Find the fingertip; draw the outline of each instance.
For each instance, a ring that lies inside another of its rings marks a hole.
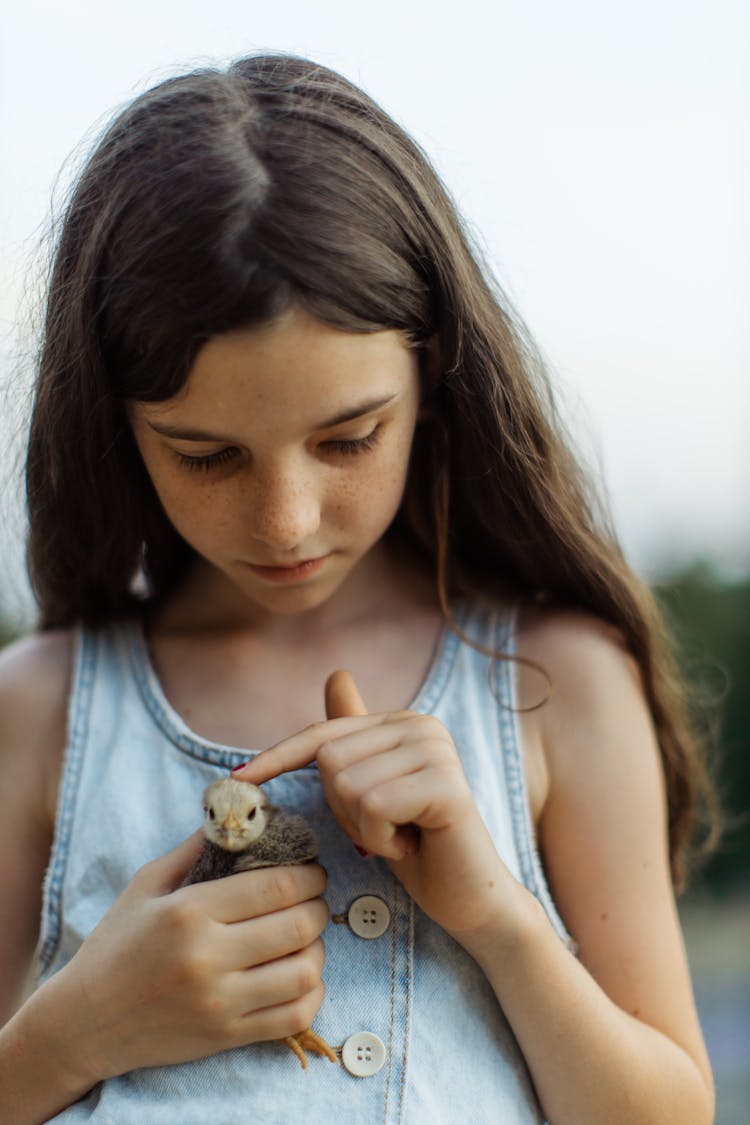
[[[268,779],[265,775],[262,764],[258,764],[262,754],[259,753],[256,757],[243,763],[232,770],[230,775],[233,779],[243,781],[257,785]]]
[[[368,711],[352,674],[347,669],[338,669],[327,677],[324,691],[326,714],[328,719],[347,716],[367,715]]]
[[[325,891],[328,881],[328,873],[327,869],[320,864],[317,864],[318,867],[322,876],[323,882],[323,888]]]
[[[256,785],[260,785],[269,779],[272,775],[267,773],[259,762],[263,752],[261,752],[254,758],[241,764],[233,769],[229,775],[232,779]]]

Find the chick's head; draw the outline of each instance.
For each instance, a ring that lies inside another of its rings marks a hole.
[[[207,838],[224,850],[233,852],[245,850],[262,835],[266,827],[268,802],[264,793],[255,785],[228,778],[213,783],[207,787],[204,793],[204,831]]]

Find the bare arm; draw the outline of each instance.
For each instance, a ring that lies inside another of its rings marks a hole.
[[[0,1080],[2,1118],[19,1122],[41,1120],[73,1100],[85,1090],[77,1088],[70,1072],[61,1063],[58,1039],[49,1023],[37,1018],[38,999],[34,996],[23,1005],[24,1018],[18,1011],[27,984],[41,916],[42,884],[52,842],[55,802],[65,737],[66,701],[70,669],[70,636],[62,632],[29,637],[6,648],[0,656],[0,790],[3,794],[3,810],[0,819]]]
[[[581,953],[578,960],[562,945],[538,902],[502,864],[479,814],[450,736],[435,718],[408,712],[367,715],[350,676],[336,672],[337,703],[326,723],[318,723],[262,753],[236,775],[255,784],[316,759],[328,800],[342,828],[364,849],[385,857],[412,897],[477,960],[491,984],[523,1050],[543,1108],[552,1125],[709,1125],[713,1118],[712,1079],[696,1015],[668,870],[663,785],[656,741],[638,677],[629,659],[602,626],[585,618],[560,615],[522,631],[521,653],[547,668],[555,688],[549,701],[524,723],[524,733],[541,746],[536,802],[543,857],[556,901]]]
[[[705,1124],[713,1120],[713,1084],[699,1028],[669,874],[664,793],[657,745],[635,667],[599,626],[580,618],[560,618],[531,631],[523,654],[541,662],[551,674],[555,690],[548,704],[538,712],[550,787],[539,825],[540,844],[553,895],[579,948],[578,961],[560,944],[536,903],[519,908],[515,929],[502,918],[478,942],[476,936],[466,943],[486,972],[522,1047],[544,1109],[553,1125],[584,1122]]]
[[[55,801],[65,736],[66,704],[70,659],[70,640],[68,634],[57,633],[24,639],[0,653],[0,791],[4,794],[0,826],[0,1026],[6,1022],[18,1006],[29,970],[39,928],[42,883],[52,840]]]

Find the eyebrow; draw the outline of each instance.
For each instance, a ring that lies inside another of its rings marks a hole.
[[[387,396],[367,401],[346,409],[318,423],[312,430],[318,430],[330,428],[366,415],[385,406],[398,397],[398,392]],[[174,426],[164,423],[147,420],[149,427],[161,435],[175,439],[190,441],[221,441],[242,444],[224,435],[220,435],[197,428]]]

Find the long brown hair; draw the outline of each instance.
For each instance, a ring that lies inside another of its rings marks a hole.
[[[426,421],[417,428],[404,501],[390,534],[401,538],[434,576],[445,613],[455,594],[532,600],[586,610],[615,627],[638,662],[657,730],[666,774],[673,876],[681,885],[700,798],[711,798],[656,604],[623,559],[607,520],[562,435],[543,365],[519,319],[472,249],[456,209],[422,151],[366,94],[339,75],[307,59],[268,53],[168,80],[140,96],[113,121],[85,166],[64,215],[52,272],[27,460],[28,563],[43,628],[100,623],[135,613],[169,594],[190,560],[190,550],[167,521],[136,449],[124,410],[128,400],[163,400],[178,392],[201,345],[218,333],[270,320],[293,304],[348,332],[399,328],[422,353]]]

